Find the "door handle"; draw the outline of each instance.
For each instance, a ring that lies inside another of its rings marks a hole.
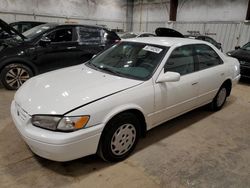
[[[67,49],[76,49],[76,47],[72,46],[71,47],[67,47]]]
[[[222,76],[223,76],[226,74],[224,73],[219,74]]]
[[[191,84],[194,85],[198,84],[198,82],[194,82],[194,83]]]

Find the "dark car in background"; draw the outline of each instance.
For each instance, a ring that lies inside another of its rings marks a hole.
[[[115,32],[110,31],[104,27],[75,24],[65,24],[49,23],[37,26],[21,34],[13,28],[2,21],[0,25],[5,32],[11,31],[17,34],[17,36],[4,40],[4,43],[0,47],[0,79],[5,88],[10,89],[18,89],[26,80],[35,75],[49,71],[82,63],[92,58],[92,56],[107,48],[120,39]],[[70,76],[69,74],[64,76]]]
[[[120,38],[123,39],[137,38],[144,37],[155,37],[156,35],[152,33],[146,32],[126,32],[128,33],[124,33],[120,35]]]
[[[226,54],[229,56],[233,57],[239,60],[240,64],[240,73],[242,78],[250,78],[250,42],[249,42],[241,47],[238,47],[240,46],[235,47],[235,50],[227,52]]]
[[[205,35],[184,35],[186,38],[190,38],[195,39],[206,41],[212,44],[220,50],[223,51],[222,48],[222,47],[221,43],[218,42],[212,38]]]
[[[8,24],[20,33],[22,33],[36,26],[43,24],[45,24],[45,22],[31,21],[18,21],[20,22],[15,22]],[[16,35],[13,31],[11,34],[10,34],[5,31],[1,29],[0,30],[0,39],[4,39],[9,38]]]

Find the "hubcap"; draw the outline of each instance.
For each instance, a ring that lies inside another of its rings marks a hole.
[[[135,127],[131,124],[125,124],[121,126],[116,130],[116,131],[113,136],[111,142],[111,150],[115,156],[116,155],[119,156],[124,154],[129,151],[129,150],[133,145],[135,143],[136,135],[136,131]]]
[[[7,73],[5,77],[6,83],[13,88],[19,88],[24,82],[30,78],[30,76],[26,69],[22,68],[14,68],[10,69]]]
[[[217,106],[219,107],[224,103],[226,96],[227,93],[225,88],[222,88],[219,93],[217,97]]]

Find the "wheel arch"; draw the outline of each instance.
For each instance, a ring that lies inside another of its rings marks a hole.
[[[38,74],[38,70],[36,66],[34,64],[27,60],[20,58],[11,58],[7,60],[3,60],[5,61],[1,62],[0,69],[0,74],[4,68],[5,67],[11,64],[18,63],[23,64],[27,66],[31,69],[35,76],[36,75]]]
[[[229,78],[227,79],[223,82],[222,86],[226,86],[227,92],[227,97],[231,94],[232,86],[232,80]]]
[[[117,116],[123,113],[124,113],[128,112],[136,115],[141,123],[142,123],[140,127],[141,129],[141,135],[144,136],[147,130],[147,121],[145,117],[145,113],[144,113],[143,109],[136,105],[128,105],[120,107],[119,107],[113,110],[105,116],[104,121],[105,126],[104,129],[111,120]]]

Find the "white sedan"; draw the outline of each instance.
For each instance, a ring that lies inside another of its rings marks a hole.
[[[17,91],[11,106],[11,114],[18,131],[34,153],[45,158],[57,161],[67,161],[98,153],[105,161],[118,161],[124,159],[133,151],[140,136],[152,128],[164,122],[196,108],[210,103],[213,110],[220,110],[230,94],[232,87],[240,78],[239,62],[235,59],[224,55],[214,46],[206,42],[197,40],[178,38],[152,37],[126,40],[116,44],[84,64],[47,73],[30,79]]]

